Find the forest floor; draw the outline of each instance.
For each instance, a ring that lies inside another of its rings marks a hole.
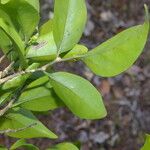
[[[108,111],[108,116],[101,120],[89,121],[91,120],[82,120],[74,116],[69,110],[62,108],[38,118],[48,127],[54,131],[59,135],[59,139],[55,141],[51,141],[48,139],[42,139],[30,140],[43,150],[47,147],[63,141],[80,142],[82,146],[82,150],[140,150],[140,148],[144,142],[144,133],[150,133],[150,38],[144,51],[136,63],[128,70],[124,73],[114,78],[104,78],[96,76],[81,63],[59,64],[54,68],[57,70],[72,72],[80,75],[91,81],[103,95],[104,102]],[[143,6],[145,2],[150,7],[150,0],[87,0],[89,19],[81,43],[86,45],[90,49],[96,46],[123,30],[131,26],[143,23],[144,19],[144,10]],[[42,22],[44,22],[53,15],[52,11],[53,7],[52,0],[42,0]],[[3,141],[8,145],[12,139],[4,138],[0,139],[0,143]]]

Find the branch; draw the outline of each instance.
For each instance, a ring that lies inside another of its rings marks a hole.
[[[77,59],[83,56],[75,56],[77,57],[65,58],[67,59],[62,59],[59,57],[58,57],[53,61],[45,65],[40,68],[33,70],[29,70],[21,71],[7,77],[0,79],[0,84],[2,84],[8,81],[9,80],[10,80],[20,75],[26,74],[29,73],[33,73],[39,71],[46,71],[48,67],[49,67],[57,63],[63,62],[71,60]]]
[[[0,63],[2,63],[2,62],[6,57],[7,59],[7,57],[10,53],[12,50],[9,50],[7,53],[0,58]]]
[[[11,107],[12,109],[13,104],[18,98],[25,88],[27,86],[22,86],[24,87],[19,88],[19,91],[17,88],[17,91],[14,95],[10,101],[4,108],[0,110],[0,117],[2,117]]]
[[[26,73],[32,73],[33,71],[31,70],[31,71],[21,71],[22,72],[14,73],[13,75],[7,76],[7,77],[0,79],[0,85],[8,81],[8,80],[10,80],[20,75],[26,74]],[[35,71],[35,70],[34,71]]]
[[[22,128],[14,129],[9,129],[1,131],[0,130],[0,134],[3,134],[14,133],[26,130],[26,129],[31,128],[37,125],[37,123],[32,123],[34,124],[31,124],[28,126]]]
[[[2,63],[2,62],[6,57],[6,55],[3,55],[0,59],[0,63]]]
[[[15,99],[16,98],[12,99],[4,109],[0,110],[0,117],[4,115],[12,106],[15,100]]]
[[[4,71],[0,72],[0,79],[6,76],[7,74],[8,76],[9,71],[12,70],[12,65],[13,67],[14,63],[13,61]]]

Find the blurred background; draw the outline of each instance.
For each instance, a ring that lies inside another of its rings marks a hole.
[[[144,133],[150,133],[150,38],[144,51],[136,63],[128,70],[125,73],[113,78],[103,78],[96,76],[81,63],[82,62],[58,64],[55,68],[57,70],[72,72],[82,76],[91,81],[103,95],[104,102],[108,111],[108,115],[105,119],[92,121],[88,120],[82,120],[76,117],[67,109],[59,109],[44,115],[40,116],[40,120],[48,127],[59,135],[59,139],[54,141],[47,139],[41,139],[29,140],[38,146],[43,150],[49,146],[64,141],[69,141],[81,144],[81,150],[139,150],[144,142]],[[144,10],[143,6],[145,2],[150,7],[150,0],[86,0],[88,9],[88,22],[82,38],[81,43],[85,45],[90,49],[100,44],[114,35],[131,26],[143,23],[144,19]],[[43,23],[53,16],[53,4],[52,0],[41,0],[41,25]],[[4,137],[0,137],[0,142],[6,145],[10,145],[12,139]]]

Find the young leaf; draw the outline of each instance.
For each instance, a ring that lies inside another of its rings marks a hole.
[[[49,34],[45,34],[39,37],[37,41],[36,42],[37,44],[31,46],[27,49],[28,53],[27,51],[27,55],[26,57],[33,60],[38,61],[47,61],[54,60],[56,57],[57,53],[57,49],[56,45],[54,41],[53,34],[51,31]]]
[[[3,117],[0,118],[0,130],[6,130],[10,129],[13,130],[17,130],[14,132],[7,133],[7,135],[11,137],[22,138],[31,138],[44,137],[53,139],[57,138],[57,136],[47,128],[39,121],[37,119],[31,112],[24,109],[16,108],[15,108],[10,111]],[[30,126],[33,125],[32,127]]]
[[[62,143],[58,144],[52,148],[46,149],[49,150],[79,150],[76,146],[71,143],[65,142],[66,143]]]
[[[146,19],[145,23],[143,25],[139,25],[134,27],[132,27],[120,33],[114,37],[109,40],[105,42],[88,53],[82,59],[89,68],[96,74],[102,76],[109,77],[117,75],[121,73],[130,67],[136,60],[141,53],[145,45],[149,31],[149,19]],[[146,16],[148,16],[148,12],[146,10]]]
[[[87,16],[87,12],[86,7],[85,0],[55,0],[54,14],[53,25],[54,38],[57,46],[58,50],[60,53],[65,52],[73,48],[78,42],[81,37],[83,31],[86,23]]]
[[[90,119],[97,119],[102,118],[106,116],[106,110],[101,97],[100,93],[96,90],[94,86],[86,80],[80,77],[69,73],[61,72],[56,72],[58,73],[48,74],[50,78],[50,82],[52,85],[57,95],[62,99],[65,104],[73,113],[81,118]]]
[[[24,148],[28,150],[39,150],[39,148],[34,145],[26,143],[26,140],[25,139],[21,139],[19,140],[13,144],[10,148],[10,150],[15,150],[19,148]]]
[[[86,47],[82,45],[76,44],[78,45],[74,45],[76,46],[66,54],[63,58],[67,58],[76,57],[84,54],[88,52],[88,51],[87,47]]]
[[[150,146],[150,135],[146,135],[146,141],[144,145],[141,149],[142,150],[149,150]]]
[[[62,101],[61,101],[55,93],[52,88],[48,88],[45,86],[40,86],[40,87],[29,89],[28,89],[24,92],[22,94],[18,100],[14,105],[14,107],[17,106],[19,106],[26,109],[34,111],[40,111],[40,112],[44,111],[53,110],[63,105]]]

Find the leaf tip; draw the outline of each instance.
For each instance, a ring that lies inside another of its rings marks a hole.
[[[149,22],[149,10],[147,4],[144,4],[145,14],[145,18],[146,22]]]
[[[48,134],[48,138],[53,139],[58,139],[58,136],[55,134],[51,132],[51,133],[49,136]]]

